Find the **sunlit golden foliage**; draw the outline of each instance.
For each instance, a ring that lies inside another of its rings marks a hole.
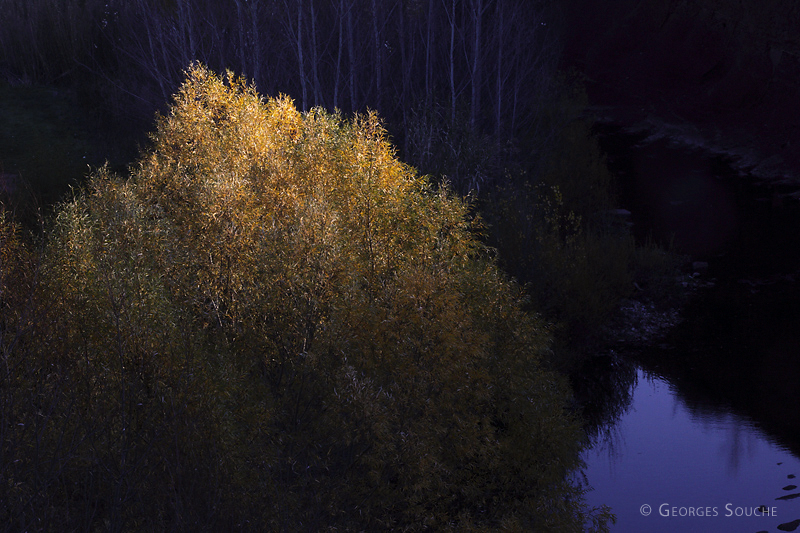
[[[545,322],[523,311],[523,294],[501,272],[475,236],[479,228],[467,203],[443,187],[436,189],[397,159],[375,114],[347,119],[318,110],[300,115],[288,98],[263,99],[242,80],[218,77],[201,66],[193,66],[168,115],[160,119],[151,144],[127,182],[101,168],[71,202],[61,207],[44,254],[42,298],[49,294],[52,322],[41,334],[58,345],[64,374],[77,385],[60,396],[77,407],[55,427],[77,438],[58,481],[72,484],[83,509],[92,509],[87,524],[112,523],[116,529],[222,527],[260,530],[499,529],[563,531],[583,524],[582,494],[566,477],[579,464],[580,434],[567,412],[567,387],[560,377],[541,368],[539,360],[551,341]],[[53,517],[70,513],[72,503],[52,497],[47,501]],[[19,503],[8,518],[22,524],[26,508]],[[46,487],[22,485],[27,492],[47,492]]]

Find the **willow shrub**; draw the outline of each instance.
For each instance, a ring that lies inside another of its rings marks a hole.
[[[582,507],[582,493],[568,475],[579,465],[581,432],[567,411],[568,391],[563,379],[539,366],[551,338],[540,318],[524,312],[521,291],[503,275],[478,240],[468,205],[445,188],[436,189],[396,158],[375,115],[347,119],[318,110],[301,115],[287,98],[263,99],[243,80],[219,77],[195,65],[127,182],[101,169],[59,214],[43,261],[40,298],[47,298],[45,327],[30,343],[27,365],[56,365],[72,386],[58,388],[63,408],[53,411],[46,451],[60,466],[41,482],[25,482],[18,471],[6,521],[33,530],[30,500],[47,506],[51,520],[82,527],[286,530],[471,529],[570,530],[593,518],[602,528],[604,515],[591,515]],[[33,407],[15,414],[21,424],[38,414]],[[35,348],[36,343],[50,343],[59,349]]]

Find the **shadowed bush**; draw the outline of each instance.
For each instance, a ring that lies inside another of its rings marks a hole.
[[[634,287],[634,274],[637,270],[635,244],[625,221],[615,220],[611,210],[616,207],[612,193],[612,178],[596,140],[591,133],[589,124],[578,116],[562,125],[559,137],[536,183],[526,174],[510,175],[507,184],[493,191],[484,211],[491,226],[491,241],[497,248],[505,269],[528,287],[537,309],[559,324],[555,337],[555,352],[560,355],[553,365],[563,371],[571,371],[586,355],[586,347],[595,343],[618,306],[620,299],[629,295]],[[581,108],[580,96],[569,95],[564,98],[565,116],[578,113],[569,106]]]

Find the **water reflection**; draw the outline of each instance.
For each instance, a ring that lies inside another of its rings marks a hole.
[[[742,171],[730,160],[695,148],[688,143],[628,130],[612,124],[598,128],[610,167],[619,180],[622,206],[632,211],[637,239],[650,235],[673,241],[686,252],[710,265],[705,274],[714,286],[692,300],[682,313],[684,320],[656,347],[639,347],[626,352],[639,366],[614,357],[601,358],[572,382],[585,414],[592,448],[586,452],[586,479],[596,490],[588,495],[590,505],[609,504],[619,519],[615,531],[779,531],[800,530],[800,461],[800,298],[800,204],[791,201],[780,183],[762,183]],[[602,376],[604,359],[607,366],[622,372],[613,378]],[[761,505],[771,516],[752,516]],[[651,505],[648,517],[641,513],[644,504]]]
[[[608,504],[619,519],[613,531],[778,531],[778,526],[800,518],[800,499],[777,499],[800,493],[792,481],[800,472],[800,461],[786,449],[771,441],[750,420],[717,406],[684,401],[677,392],[677,387],[655,374],[636,368],[629,404],[620,413],[611,431],[597,432],[594,445],[585,455],[587,481],[595,489],[586,496],[591,505]]]
[[[616,422],[625,414],[630,405],[637,378],[637,367],[628,360],[611,352],[587,359],[580,371],[571,376],[571,384],[585,424],[584,429],[591,444],[595,444],[600,441],[613,443],[615,435],[618,431]]]

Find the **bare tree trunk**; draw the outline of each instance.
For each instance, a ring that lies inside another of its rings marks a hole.
[[[425,68],[425,85],[426,99],[429,107],[432,96],[432,60],[433,38],[433,8],[434,0],[429,0],[428,9],[428,14],[426,22],[426,40],[425,45],[426,49]]]
[[[407,130],[408,120],[408,93],[410,92],[411,70],[413,62],[413,51],[409,51],[410,44],[407,36],[408,32],[406,26],[405,8],[401,4],[400,9],[399,35],[401,54],[401,94],[399,99],[402,115],[402,122],[404,129],[404,138],[407,138],[408,128]],[[409,41],[413,43],[413,39]]]
[[[299,77],[301,88],[301,109],[305,112],[308,108],[308,99],[307,82],[305,74],[303,39],[303,0],[296,0],[297,4],[297,25],[294,32],[296,52],[298,60]]]
[[[377,0],[372,0],[372,19],[375,61],[375,83],[376,93],[375,102],[376,108],[381,109],[381,102],[382,88],[381,84],[382,78],[382,48],[379,29],[379,20]]]
[[[210,49],[205,61],[209,61],[211,53],[215,51],[217,65],[224,65],[225,63],[226,54],[225,45],[226,39],[224,30],[225,28],[219,24],[214,23],[214,18],[213,7],[207,6],[208,10],[204,18],[205,23],[212,35],[211,42],[209,46]]]
[[[257,83],[260,78],[260,71],[262,59],[261,56],[261,38],[259,28],[259,20],[260,14],[259,12],[260,0],[249,0],[250,6],[251,25],[252,56],[252,77]]]
[[[339,108],[338,99],[340,84],[341,65],[343,44],[343,24],[345,8],[344,0],[339,0],[337,16],[338,30],[338,42],[336,62],[334,85],[333,108],[337,109]]]
[[[504,28],[504,18],[503,2],[498,1],[497,6],[497,29],[496,33],[497,41],[497,55],[496,66],[497,82],[495,94],[495,136],[499,138],[502,130],[502,108],[504,80],[503,62]]]
[[[456,100],[455,77],[455,59],[454,55],[455,51],[456,0],[451,0],[452,12],[448,14],[450,25],[449,72],[449,76],[451,99],[451,121],[455,122]]]
[[[318,73],[318,66],[319,62],[318,57],[316,19],[316,14],[314,8],[314,0],[311,0],[310,5],[311,30],[312,36],[312,76],[314,95],[314,105],[317,106],[323,105],[322,96]]]
[[[247,77],[246,45],[244,25],[243,0],[236,0],[238,25],[239,55],[239,63],[242,76]]]
[[[349,64],[349,82],[351,110],[352,111],[358,110],[358,104],[356,100],[356,61],[354,49],[354,43],[353,22],[352,18],[353,14],[353,4],[354,0],[349,0],[349,3],[347,13],[347,32]]]
[[[168,80],[168,76],[164,71],[169,69],[169,62],[166,53],[168,47],[168,43],[164,42],[164,30],[160,20],[154,15],[152,19],[148,20],[149,9],[145,2],[140,0],[139,4],[147,33],[150,56],[152,63],[149,67],[145,62],[143,65],[145,69],[151,69],[152,74],[156,79],[162,94],[163,99],[168,99],[170,91]],[[156,49],[160,49],[163,63],[163,70],[159,68],[156,56]],[[151,31],[151,24],[157,30],[161,30],[155,37]],[[161,42],[154,42],[158,39]]]
[[[471,74],[472,89],[471,98],[470,123],[474,129],[477,125],[477,118],[480,111],[481,87],[482,83],[481,76],[481,60],[482,20],[484,8],[483,0],[472,0],[472,12],[474,29],[473,52]]]
[[[191,13],[190,11],[191,7],[187,5],[185,0],[177,0],[177,24],[174,30],[175,34],[175,45],[179,46],[178,50],[181,57],[181,67],[185,68],[194,58],[195,51],[194,28]]]

